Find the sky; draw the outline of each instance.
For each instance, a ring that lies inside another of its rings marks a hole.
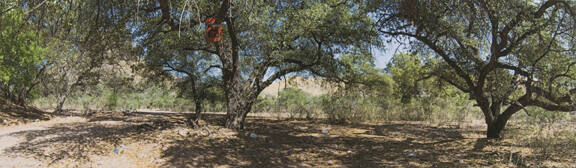
[[[384,49],[377,49],[377,50],[373,52],[373,56],[375,59],[375,64],[377,68],[385,68],[388,63],[391,59],[394,53],[392,53],[394,52],[389,50],[387,51]]]
[[[374,49],[373,52],[373,56],[375,59],[375,64],[377,68],[385,68],[388,63],[396,52],[401,52],[402,49],[401,44],[395,41],[393,41],[389,43],[386,43],[384,48],[382,49]]]

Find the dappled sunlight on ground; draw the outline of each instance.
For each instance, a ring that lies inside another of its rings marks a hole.
[[[0,139],[4,139],[0,159],[6,165],[21,167],[187,167],[345,167],[509,167],[531,167],[535,165],[563,167],[574,163],[572,155],[561,157],[553,154],[544,159],[529,143],[521,143],[522,137],[505,139],[501,141],[483,139],[483,127],[464,127],[456,125],[443,125],[420,122],[403,122],[371,123],[348,125],[331,125],[323,121],[279,120],[259,117],[249,119],[245,129],[239,132],[219,127],[223,115],[207,115],[202,128],[190,128],[183,122],[185,115],[144,113],[127,116],[107,113],[94,115],[86,119],[75,117],[28,124],[28,128],[5,127],[0,129]],[[546,151],[549,152],[564,153],[559,151]]]

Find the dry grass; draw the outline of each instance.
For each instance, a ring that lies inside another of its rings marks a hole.
[[[512,126],[508,133],[515,136],[499,141],[483,139],[483,127],[454,125],[446,124],[442,125],[419,122],[366,123],[351,125],[330,125],[323,121],[279,120],[261,117],[249,119],[245,130],[237,132],[218,126],[223,115],[211,114],[203,123],[206,127],[197,129],[189,128],[182,122],[184,116],[176,114],[135,114],[131,116],[114,115],[109,113],[94,116],[83,122],[59,123],[39,129],[17,131],[4,136],[14,137],[21,140],[4,150],[5,157],[20,158],[30,158],[37,161],[36,167],[233,167],[570,167],[575,165],[574,141],[564,140],[560,137],[555,137],[557,141],[552,148],[545,150],[533,143],[548,142],[548,138],[534,141],[536,134],[529,130],[522,130]],[[118,154],[114,153],[114,149],[118,149]],[[321,132],[328,129],[328,133]],[[256,138],[249,135],[255,134]]]

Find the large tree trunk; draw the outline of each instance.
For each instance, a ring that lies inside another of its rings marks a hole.
[[[487,131],[486,135],[488,139],[498,139],[502,138],[502,132],[504,129],[508,120],[506,119],[500,119],[493,122],[487,123]]]
[[[500,110],[501,105],[497,104],[492,106],[494,107],[490,109],[494,112],[493,115],[495,117],[486,117],[487,130],[486,135],[488,139],[501,139],[506,125],[512,115],[521,110],[523,107],[519,105],[515,104],[513,104],[507,107],[505,111],[500,114],[499,112]],[[485,115],[487,114],[486,112]]]
[[[251,92],[247,92],[249,93],[241,94],[243,93],[235,94],[231,94],[227,95],[227,111],[225,125],[226,128],[235,129],[243,129],[246,116],[251,110],[252,106],[258,96],[242,96],[245,95],[251,95],[258,94]]]
[[[244,121],[247,115],[251,110],[253,104],[264,86],[257,85],[255,86],[250,86],[253,80],[249,79],[243,79],[241,72],[239,69],[240,65],[239,49],[239,43],[234,26],[234,20],[226,16],[230,7],[231,0],[224,0],[219,11],[218,12],[216,17],[216,23],[219,24],[226,20],[228,31],[229,39],[224,38],[219,42],[216,43],[218,55],[222,64],[221,68],[222,72],[222,76],[226,97],[227,104],[226,109],[226,120],[224,124],[226,128],[237,129],[243,129],[244,125]],[[255,69],[251,76],[257,76],[264,75],[266,71],[261,69],[257,70]],[[263,77],[253,79],[260,81]]]

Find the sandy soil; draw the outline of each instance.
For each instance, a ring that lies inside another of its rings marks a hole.
[[[183,115],[171,113],[140,113],[127,116],[108,113],[86,117],[64,117],[21,125],[0,128],[0,167],[201,167],[570,167],[576,165],[575,152],[572,141],[554,144],[546,151],[540,149],[526,136],[522,136],[496,141],[483,139],[483,127],[473,126],[443,125],[415,122],[370,123],[350,125],[332,125],[322,121],[280,120],[264,117],[251,117],[244,131],[234,131],[218,126],[224,116],[216,114],[207,115],[202,128],[190,128],[185,125]],[[510,132],[518,135],[530,135],[516,130],[512,127]]]
[[[86,118],[76,117],[70,117],[62,118],[58,117],[48,121],[44,121],[21,125],[4,127],[0,129],[0,167],[43,167],[42,162],[31,155],[22,155],[11,153],[11,148],[24,143],[28,143],[26,137],[16,136],[21,133],[26,132],[41,131],[46,130],[53,126],[60,124],[87,122]]]

